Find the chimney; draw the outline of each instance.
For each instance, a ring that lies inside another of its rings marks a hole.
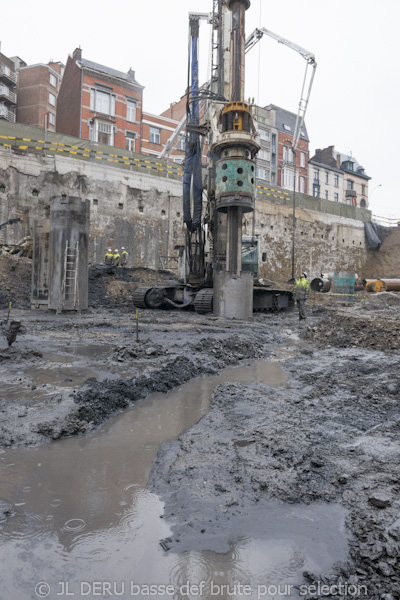
[[[128,76],[132,79],[135,80],[135,71],[131,69],[133,68],[131,67],[128,72]]]
[[[81,60],[82,58],[82,51],[80,47],[78,48],[76,48],[73,53],[73,59],[76,60]]]

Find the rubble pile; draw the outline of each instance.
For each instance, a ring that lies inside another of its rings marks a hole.
[[[353,347],[396,352],[400,349],[400,306],[389,307],[380,305],[373,310],[367,305],[366,310],[352,311],[341,310],[324,312],[326,316],[309,328],[305,336],[307,340],[319,347],[349,348]]]
[[[30,308],[31,281],[31,260],[26,257],[21,257],[17,255],[9,255],[8,253],[2,252],[0,255],[0,309],[8,309],[10,301],[13,307],[19,309]]]

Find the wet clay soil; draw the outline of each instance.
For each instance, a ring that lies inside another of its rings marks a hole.
[[[41,443],[95,430],[112,415],[156,392],[166,392],[195,377],[215,374],[227,366],[244,365],[261,358],[278,361],[287,378],[279,387],[261,382],[223,383],[214,392],[210,412],[176,440],[163,444],[157,455],[148,488],[165,502],[164,518],[172,527],[172,535],[163,543],[166,551],[176,552],[193,547],[224,551],[219,532],[229,530],[239,517],[246,528],[246,518],[260,519],[272,502],[297,506],[339,505],[344,511],[350,542],[349,557],[325,573],[305,572],[305,581],[318,580],[327,584],[367,585],[369,598],[388,600],[400,597],[400,535],[399,462],[400,385],[398,345],[393,333],[398,327],[400,312],[399,306],[382,303],[351,308],[335,308],[309,305],[307,323],[300,325],[296,313],[256,316],[245,322],[179,312],[141,311],[138,342],[133,311],[93,309],[84,315],[65,316],[23,310],[14,312],[13,318],[22,320],[24,329],[10,349],[4,338],[0,346],[1,411],[0,440],[4,447]],[[7,497],[0,507],[4,520],[14,513]]]

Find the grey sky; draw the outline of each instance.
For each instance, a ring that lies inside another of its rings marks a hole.
[[[318,66],[306,117],[311,156],[317,148],[334,145],[336,150],[352,154],[364,167],[370,177],[370,201],[373,212],[378,215],[400,218],[397,145],[399,130],[400,83],[399,78],[400,38],[398,27],[400,4],[397,0],[302,0],[273,0],[252,0],[246,15],[246,36],[257,27],[262,26],[302,46],[315,54]],[[66,2],[19,0],[17,16],[8,8],[9,16],[3,23],[12,21],[14,25],[0,30],[3,54],[10,56],[18,55],[29,64],[46,63],[51,59],[66,63],[68,55],[78,46],[82,47],[83,57],[126,72],[131,66],[136,72],[136,78],[144,87],[144,110],[159,114],[184,93],[187,75],[188,12],[211,12],[213,0],[121,0],[114,4],[100,0],[70,0]],[[273,103],[297,113],[305,66],[305,62],[301,55],[265,36],[247,55],[246,74],[246,97],[253,97],[260,106]],[[201,28],[201,75],[205,79],[208,73],[209,25],[203,24]]]

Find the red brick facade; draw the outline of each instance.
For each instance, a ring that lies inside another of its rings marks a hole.
[[[163,116],[158,116],[147,113],[143,113],[142,124],[142,153],[151,155],[159,156],[168,141],[178,126],[179,121]],[[182,161],[185,153],[184,148],[185,130],[184,127],[168,157],[178,162]]]
[[[308,191],[308,170],[309,148],[309,142],[301,139],[299,139],[298,146],[295,154],[291,155],[292,159],[289,163],[296,164],[296,190],[305,193]],[[277,185],[281,187],[288,187],[283,179],[284,165],[287,160],[287,154],[288,150],[285,151],[284,148],[290,149],[293,138],[291,135],[278,131],[278,164]],[[303,178],[303,184],[301,184],[301,178]]]
[[[51,131],[56,131],[56,115],[57,97],[62,78],[63,68],[62,63],[53,63],[46,64],[40,64],[22,67],[19,71],[18,75],[17,94],[17,122],[42,128],[46,128]]]
[[[141,152],[142,95],[144,89],[135,79],[134,72],[130,71],[126,74],[83,59],[81,50],[77,49],[68,59],[62,84],[59,95],[57,117],[57,131],[63,133],[124,149]]]

